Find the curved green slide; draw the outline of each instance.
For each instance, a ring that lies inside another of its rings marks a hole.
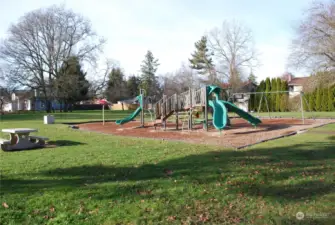
[[[251,124],[255,126],[262,122],[261,121],[261,120],[255,117],[250,114],[239,108],[234,104],[230,102],[223,101],[223,103],[228,110],[229,112],[233,112],[235,113],[242,118],[246,120]]]
[[[116,120],[115,123],[119,125],[121,125],[131,121],[142,111],[142,98],[141,96],[137,96],[138,101],[139,99],[140,105],[132,114],[125,118],[120,120]]]
[[[208,96],[213,93],[214,93],[215,97],[215,100],[209,100],[208,102],[209,106],[213,108],[213,124],[216,129],[220,130],[224,129],[224,127],[230,123],[228,116],[228,111],[233,112],[240,116],[242,118],[246,120],[250,123],[255,126],[260,123],[261,123],[261,120],[251,115],[243,110],[239,108],[234,104],[226,101],[220,100],[219,99],[219,95],[222,89],[216,86],[208,86],[207,89],[207,96]]]
[[[223,101],[217,100],[209,100],[209,106],[213,108],[213,124],[216,129],[221,130],[226,126],[228,121],[227,115],[227,110],[224,104],[223,105]]]

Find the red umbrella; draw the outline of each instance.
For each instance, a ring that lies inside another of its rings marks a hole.
[[[98,104],[104,105],[108,105],[110,103],[105,99],[100,99],[99,101],[98,99]]]

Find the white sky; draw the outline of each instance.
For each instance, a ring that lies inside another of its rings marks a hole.
[[[205,1],[193,0],[82,0],[0,0],[0,38],[5,37],[7,30],[11,23],[15,23],[25,13],[38,8],[60,3],[64,3],[67,8],[71,8],[75,11],[82,14],[91,20],[93,27],[99,35],[103,36],[109,41],[105,47],[104,56],[118,61],[127,74],[138,74],[141,62],[147,50],[151,50],[160,63],[159,74],[176,71],[180,67],[182,62],[186,62],[194,50],[194,43],[199,40],[205,32],[221,25],[224,20],[236,19],[248,25],[253,32],[257,49],[261,54],[260,61],[262,65],[258,70],[254,71],[259,80],[268,76],[272,77],[280,75],[287,71],[286,62],[289,50],[288,46],[293,35],[293,27],[301,18],[303,11],[309,4],[310,0],[284,0],[280,1],[268,0],[209,0]],[[296,75],[309,75],[298,71],[291,71]]]

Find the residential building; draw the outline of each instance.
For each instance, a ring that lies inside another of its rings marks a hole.
[[[287,74],[284,79],[285,80],[288,82],[289,97],[292,98],[299,95],[302,90],[303,92],[303,88],[307,81],[308,81],[308,77],[296,77],[296,78],[291,75],[292,74]]]

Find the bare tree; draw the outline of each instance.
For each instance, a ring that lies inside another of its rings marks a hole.
[[[181,68],[177,70],[177,71],[173,73],[169,73],[162,77],[161,78],[163,85],[163,92],[164,94],[169,96],[175,93],[180,93],[189,90],[189,88],[196,88],[200,86],[201,81],[194,70],[190,69],[190,67],[184,64],[182,64]]]
[[[0,68],[0,113],[3,114],[4,112],[4,105],[11,102],[11,96],[13,92],[14,92],[16,87],[15,84],[11,83],[10,82],[6,77],[5,72],[4,70]]]
[[[100,67],[95,67],[91,74],[94,75],[89,78],[88,78],[90,83],[89,92],[89,97],[92,98],[106,98],[105,94],[107,93],[105,91],[108,85],[109,75],[113,69],[114,68],[119,68],[119,63],[114,60],[110,59],[105,59],[104,63],[105,64]]]
[[[101,38],[93,31],[89,20],[80,15],[68,10],[63,6],[59,6],[53,5],[53,6],[32,11],[21,17],[18,23],[10,26],[7,39],[3,40],[0,46],[0,60],[10,66],[11,70],[9,74],[11,80],[18,83],[23,86],[35,89],[39,89],[42,92],[47,103],[47,111],[50,111],[50,101],[52,97],[52,80],[58,76],[59,70],[63,62],[74,54],[80,61],[85,61],[91,63],[95,63],[99,52],[100,52],[105,40]]]
[[[289,57],[289,65],[297,69],[304,68],[315,70],[335,70],[335,1],[332,0],[327,3],[323,2],[314,2],[311,6],[305,13],[305,17],[296,29],[296,37],[293,39],[291,47],[291,53]]]
[[[212,51],[214,53],[214,57],[217,62],[215,63],[218,67],[215,72],[220,76],[229,81],[233,88],[236,88],[239,84],[243,76],[253,68],[258,66],[257,54],[256,51],[251,30],[244,25],[238,22],[234,21],[230,22],[224,21],[222,25],[221,29],[215,27],[208,35],[208,41],[209,47]]]

